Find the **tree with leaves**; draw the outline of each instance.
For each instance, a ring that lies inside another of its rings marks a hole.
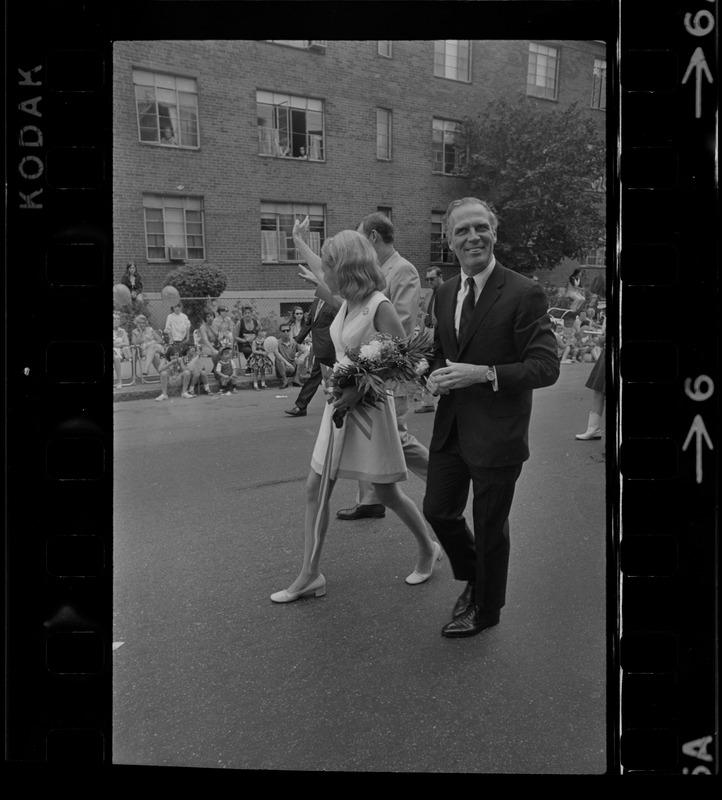
[[[208,299],[219,296],[226,289],[227,281],[225,273],[218,268],[203,264],[197,265],[185,265],[173,270],[167,274],[164,285],[176,288],[183,302],[184,310],[193,325],[198,325],[203,321]]]
[[[573,105],[564,110],[548,109],[522,95],[516,102],[501,98],[493,102],[476,118],[467,117],[462,124],[462,144],[467,147],[468,157],[459,174],[469,177],[474,194],[489,203],[499,219],[500,235],[494,252],[505,266],[524,274],[557,266],[562,258],[576,258],[593,248],[604,246],[605,237],[604,194],[593,187],[605,174],[605,145],[591,119]]]

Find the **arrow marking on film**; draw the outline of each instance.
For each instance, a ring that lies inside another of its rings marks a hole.
[[[702,482],[702,454],[703,446],[702,439],[704,438],[711,451],[713,447],[702,418],[700,415],[696,415],[693,421],[692,426],[683,445],[683,451],[687,450],[693,436],[695,436],[696,462],[696,481],[698,484]]]
[[[693,69],[695,70],[696,102],[695,109],[696,111],[695,115],[697,119],[701,117],[701,97],[702,75],[704,73],[711,84],[713,79],[705,59],[703,51],[701,47],[697,47],[692,56],[686,72],[682,80],[682,84],[687,82]]]

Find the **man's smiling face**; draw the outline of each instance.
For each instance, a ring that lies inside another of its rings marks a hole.
[[[448,222],[448,237],[451,248],[455,252],[465,274],[471,276],[483,271],[489,264],[493,255],[493,248],[497,237],[492,225],[490,212],[484,207],[477,203],[467,203],[453,209]]]

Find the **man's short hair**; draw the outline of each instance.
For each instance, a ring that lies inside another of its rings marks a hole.
[[[437,277],[441,277],[442,275],[442,269],[439,267],[431,267],[427,269],[427,278],[431,272]]]
[[[379,235],[384,243],[389,244],[394,242],[394,227],[392,222],[387,216],[380,212],[375,212],[362,218],[356,228],[361,227],[367,238],[372,231],[376,231]]]
[[[489,219],[492,229],[495,234],[498,224],[498,219],[494,212],[488,203],[477,198],[473,197],[466,197],[452,201],[448,206],[443,221],[443,234],[445,239],[450,242],[448,226],[449,220],[453,210],[463,205],[470,204],[478,204],[485,208],[489,214]]]

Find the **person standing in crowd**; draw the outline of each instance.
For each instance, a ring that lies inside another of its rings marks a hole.
[[[297,345],[301,345],[310,334],[312,339],[313,359],[309,376],[305,381],[297,397],[294,407],[284,412],[291,417],[306,417],[308,406],[322,382],[325,370],[330,372],[335,362],[336,356],[330,333],[330,327],[336,315],[337,309],[329,296],[325,300],[318,295],[312,303],[307,324],[302,328],[294,339]],[[318,258],[313,252],[309,249],[310,257]],[[294,226],[294,239],[296,235],[296,230]]]
[[[233,338],[239,353],[243,355],[246,360],[246,374],[250,375],[252,370],[248,367],[248,361],[252,352],[252,342],[257,336],[260,326],[258,321],[253,315],[253,310],[251,306],[246,305],[242,307],[242,315],[240,319],[233,329]]]
[[[191,326],[190,319],[182,312],[182,305],[179,303],[171,307],[171,313],[167,316],[164,331],[169,336],[170,344],[181,344],[187,342],[189,338]]]
[[[204,356],[210,356],[213,363],[212,370],[214,370],[218,359],[220,344],[218,334],[213,326],[215,316],[212,311],[207,311],[203,322],[198,329],[198,335],[200,354]]]
[[[498,623],[505,601],[510,547],[509,516],[517,480],[529,455],[528,435],[533,389],[553,385],[560,375],[556,344],[543,290],[531,280],[502,266],[493,256],[497,237],[497,218],[487,203],[468,196],[451,202],[444,217],[444,233],[461,267],[460,274],[440,287],[436,304],[435,354],[427,384],[430,391],[440,395],[431,442],[424,514],[449,557],[455,579],[467,583],[453,610],[451,621],[440,631],[446,638],[470,637]],[[471,483],[473,487],[473,535],[463,516]]]
[[[572,301],[570,308],[573,311],[577,311],[585,301],[585,297],[581,289],[581,268],[576,268],[570,275],[566,294]]]
[[[435,303],[438,290],[443,283],[442,270],[438,267],[431,267],[426,274],[426,278],[431,290],[428,297],[426,305],[424,321],[424,327],[433,332],[435,325]],[[414,413],[427,413],[436,411],[436,400],[432,394],[423,386],[421,392],[421,401]]]
[[[422,515],[416,505],[399,487],[399,482],[406,479],[407,472],[394,410],[394,397],[390,392],[384,403],[355,410],[361,394],[351,385],[333,403],[326,404],[313,453],[306,488],[303,562],[300,572],[288,588],[270,595],[274,603],[289,603],[308,596],[323,596],[326,591],[326,579],[320,571],[320,557],[329,522],[328,499],[338,478],[354,478],[365,475],[383,500],[399,517],[416,539],[418,555],[414,571],[405,580],[412,585],[420,583],[419,575],[430,576],[442,550],[430,536]],[[354,231],[343,231],[324,243],[322,253],[325,284],[330,291],[343,297],[344,301],[330,329],[337,361],[343,358],[346,348],[359,346],[377,332],[403,337],[404,330],[393,305],[381,291],[385,283],[375,252],[368,239]],[[337,409],[348,412],[343,425],[336,434],[332,416]],[[328,493],[319,500],[324,472],[329,486]]]
[[[219,346],[225,346],[232,347],[234,342],[234,323],[229,314],[229,309],[225,306],[219,305],[218,310],[218,314],[211,323],[217,335]]]
[[[601,425],[605,407],[606,369],[606,324],[604,324],[597,343],[601,346],[601,352],[584,386],[593,391],[592,409],[589,414],[587,430],[583,433],[574,435],[577,440],[593,440],[602,438]]]

